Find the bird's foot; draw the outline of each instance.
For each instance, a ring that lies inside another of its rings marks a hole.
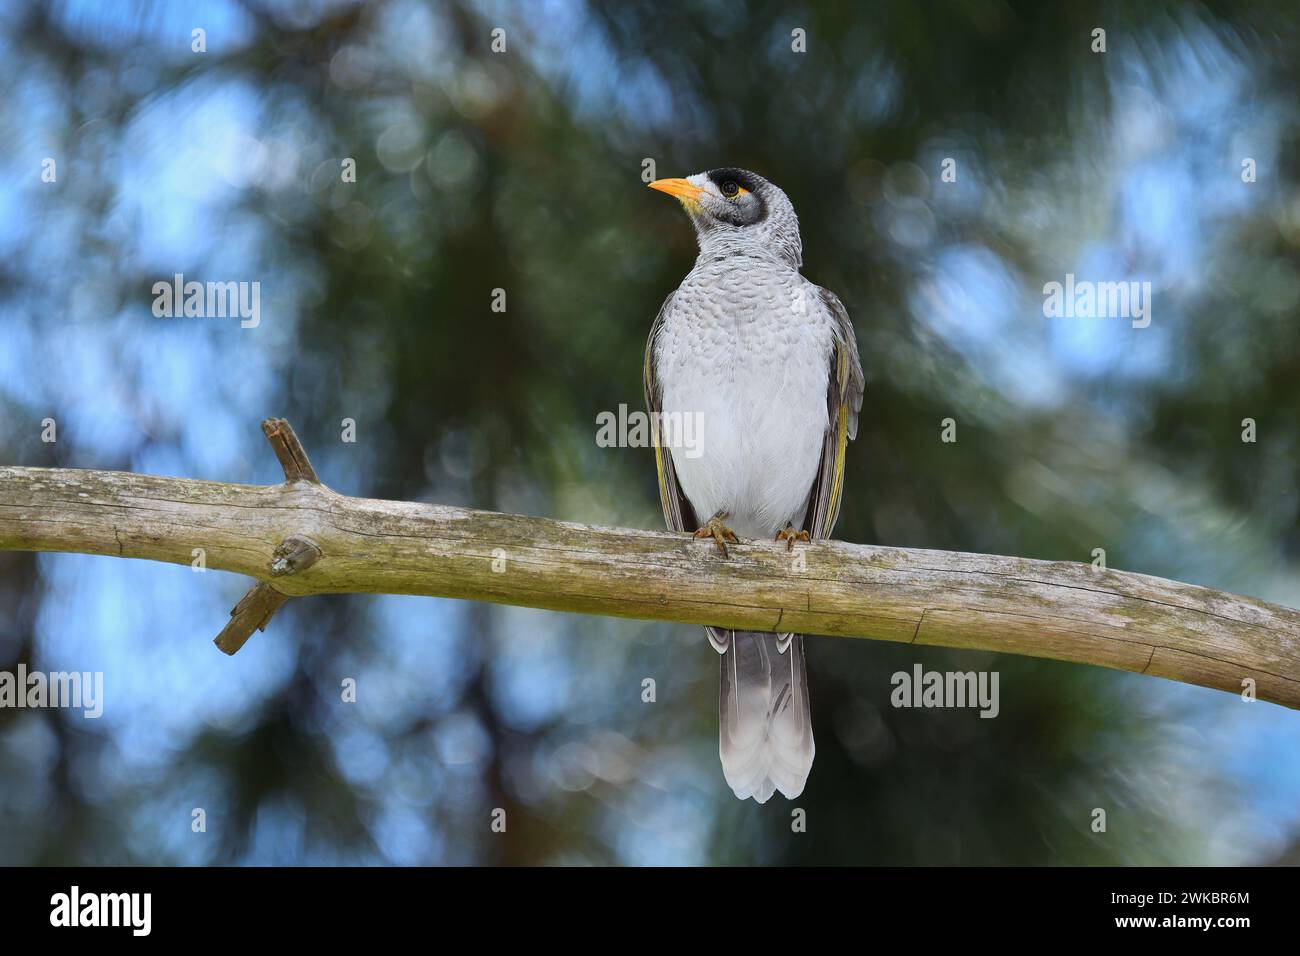
[[[739,540],[733,531],[722,522],[729,517],[729,513],[720,511],[693,534],[696,539],[712,538],[717,548],[724,557],[729,557],[729,552],[726,546],[727,541],[735,542]]]
[[[805,530],[796,530],[790,522],[787,522],[786,526],[777,532],[775,539],[778,542],[783,540],[787,542],[787,550],[792,551],[796,540],[804,542],[810,542],[810,537],[809,532]]]

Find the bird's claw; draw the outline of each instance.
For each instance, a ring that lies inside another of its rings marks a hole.
[[[808,530],[796,530],[791,524],[787,523],[785,527],[778,531],[775,538],[778,542],[784,540],[787,544],[787,551],[792,551],[796,540],[804,542],[810,542],[810,536]]]
[[[729,514],[725,512],[719,512],[693,534],[696,539],[712,538],[719,552],[725,557],[729,557],[729,552],[726,546],[726,541],[738,542],[738,538],[732,530],[723,523],[724,519],[728,518]]]

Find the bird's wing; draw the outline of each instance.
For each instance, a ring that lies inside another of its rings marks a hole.
[[[657,338],[663,326],[665,316],[671,306],[674,297],[670,294],[659,311],[651,330],[647,344],[643,373],[645,397],[648,412],[651,418],[651,432],[656,461],[660,498],[666,522],[670,529],[678,531],[694,531],[700,526],[690,503],[681,492],[675,473],[671,452],[660,443],[660,432],[657,424],[662,405],[662,395],[657,381],[655,351]]]
[[[810,506],[806,513],[803,527],[813,539],[829,538],[839,513],[844,476],[847,442],[856,436],[865,383],[853,326],[845,307],[835,294],[814,284],[813,289],[835,321],[835,341],[829,357],[830,369],[827,398],[828,424],[824,439],[820,464],[810,496]]]
[[[656,341],[672,303],[673,295],[669,295],[660,310],[652,327],[647,344],[643,373],[643,380],[647,409],[652,420],[651,433],[655,455],[661,503],[667,525],[673,531],[695,531],[700,524],[690,502],[681,491],[675,472],[671,451],[660,444],[660,431],[656,424],[662,407],[662,397],[656,374]],[[706,633],[712,646],[721,655],[730,645],[732,631],[705,625]]]

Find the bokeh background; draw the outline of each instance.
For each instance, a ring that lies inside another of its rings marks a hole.
[[[649,450],[597,448],[596,414],[640,403],[643,342],[660,303],[692,264],[694,237],[676,204],[642,186],[643,161],[670,177],[731,163],[759,171],[787,189],[802,219],[807,276],[839,293],[854,318],[869,386],[837,535],[845,540],[1085,561],[1101,546],[1109,564],[1300,606],[1300,333],[1297,13],[1293,1],[1052,5],[994,0],[636,4],[200,0],[176,3],[4,0],[0,31],[0,461],[275,484],[281,473],[257,425],[268,414],[292,420],[326,483],[341,491],[655,529],[662,525]],[[537,863],[1241,864],[1300,860],[1300,714],[1214,691],[1050,661],[832,639],[808,644],[817,758],[804,796],[808,832],[791,833],[790,804],[735,801],[717,759],[716,658],[696,628],[407,597],[320,597],[293,602],[233,660],[210,644],[249,581],[217,572],[101,557],[0,553],[0,669],[103,670],[106,713],[0,710],[0,863],[502,864]],[[890,674],[919,662],[929,669],[998,669],[1002,715],[891,709]],[[1153,283],[1153,321],[1044,319],[1042,286],[1065,277]],[[190,279],[261,282],[262,322],[153,316],[151,284],[179,272]],[[507,809],[507,833],[489,831],[491,808]],[[357,160],[357,183],[341,183],[341,158]],[[945,417],[958,420],[958,443],[939,441]],[[44,417],[58,421],[58,443],[39,440]],[[1090,51],[1092,28],[1107,29],[1107,53]],[[1109,811],[1107,833],[1090,831],[1094,807]],[[355,705],[340,701],[344,677],[360,684]],[[357,421],[356,444],[340,442],[342,418]],[[192,809],[207,811],[207,833],[191,833]],[[944,157],[957,160],[957,182],[939,180]],[[1242,443],[1244,417],[1258,421],[1258,442]],[[657,680],[657,703],[640,700],[645,676]],[[57,183],[40,181],[44,158],[56,159]],[[193,28],[206,30],[207,53],[191,52]],[[506,313],[490,311],[494,288],[507,290]],[[791,52],[792,29],[806,30],[807,52]],[[1256,160],[1257,182],[1242,182],[1242,159]]]

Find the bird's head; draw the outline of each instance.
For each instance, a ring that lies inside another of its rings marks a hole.
[[[676,197],[682,204],[694,224],[701,250],[759,244],[797,268],[803,263],[797,218],[790,200],[779,187],[753,172],[733,167],[723,167],[681,178],[660,179],[650,183],[650,187]]]

